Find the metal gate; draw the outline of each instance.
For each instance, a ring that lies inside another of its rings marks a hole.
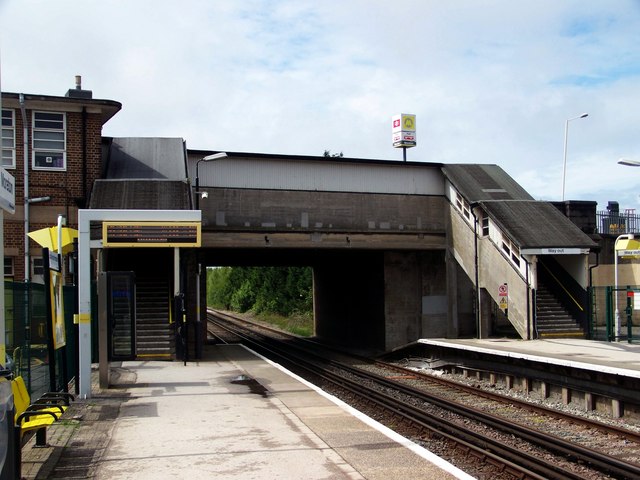
[[[136,348],[135,313],[135,272],[107,272],[107,292],[108,300],[107,307],[109,360],[129,360],[135,358]]]
[[[634,286],[616,287],[608,286],[606,287],[591,287],[590,292],[590,304],[591,308],[590,317],[590,338],[594,340],[609,341],[626,341],[630,343],[640,341],[640,286]]]

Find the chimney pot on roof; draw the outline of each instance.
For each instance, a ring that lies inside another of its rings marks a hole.
[[[81,75],[75,75],[75,89],[69,89],[66,94],[66,97],[80,99],[92,99],[92,91],[88,90],[83,90],[81,84],[82,79]]]

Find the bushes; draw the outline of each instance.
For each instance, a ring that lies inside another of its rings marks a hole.
[[[207,304],[213,307],[241,312],[251,311],[257,314],[266,313],[279,314],[284,316],[299,315],[311,315],[313,306],[312,299],[312,272],[310,267],[222,267],[207,269]]]

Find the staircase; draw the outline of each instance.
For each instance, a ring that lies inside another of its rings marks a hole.
[[[142,278],[138,277],[136,283],[136,357],[142,357],[154,359],[172,359],[175,354],[175,346],[173,328],[169,322],[170,304],[169,298],[170,294],[168,281],[155,278]]]
[[[539,338],[585,338],[585,333],[579,324],[568,312],[545,284],[539,282],[536,294],[536,320],[537,330]]]

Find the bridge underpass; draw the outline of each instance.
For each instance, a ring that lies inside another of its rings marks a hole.
[[[457,268],[451,256],[447,257],[446,217],[448,210],[440,164],[405,163],[340,159],[336,161],[328,158],[247,155],[238,153],[216,161],[201,164],[197,173],[199,189],[195,192],[202,215],[202,246],[199,252],[201,266],[266,265],[310,266],[313,270],[315,331],[319,337],[334,343],[375,350],[388,350],[427,337],[458,336],[458,320],[452,320],[455,285],[448,283],[451,270]],[[191,166],[195,166],[198,157],[190,155]]]
[[[298,249],[264,247],[251,249],[231,248],[201,248],[199,261],[205,266],[309,266],[313,272],[314,322],[316,336],[331,343],[374,352],[386,351],[424,337],[443,337],[450,333],[445,260],[444,250],[432,250],[414,251],[410,250]]]

